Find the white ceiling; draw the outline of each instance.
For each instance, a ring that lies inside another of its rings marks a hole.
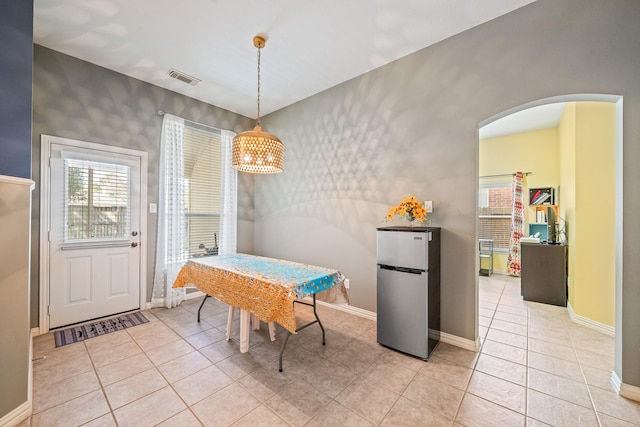
[[[554,103],[534,107],[511,114],[486,125],[480,129],[479,134],[480,139],[484,139],[513,134],[556,127],[559,125],[565,107],[565,103]]]
[[[261,115],[267,114],[530,3],[535,0],[214,0],[34,0],[34,42],[44,46],[153,84],[252,118],[256,118],[257,52],[251,41],[255,34],[267,35],[267,43],[261,54]],[[171,67],[203,81],[196,86],[191,86],[166,75]]]

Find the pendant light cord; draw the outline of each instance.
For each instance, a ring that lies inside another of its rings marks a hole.
[[[261,49],[262,48],[258,47],[257,57],[258,63],[257,69],[258,73],[257,88],[257,125],[261,127],[260,116],[260,97],[261,93],[260,76],[260,53]]]

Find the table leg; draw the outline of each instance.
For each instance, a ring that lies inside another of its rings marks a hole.
[[[251,325],[252,325],[251,329],[254,330],[260,330],[260,320],[257,315],[253,314],[251,314]]]
[[[297,300],[293,301],[295,307],[295,303],[301,304],[313,307],[313,312],[316,320],[310,322],[306,324],[296,328],[296,333],[307,327],[317,323],[320,327],[322,331],[322,344],[325,345],[326,344],[325,337],[325,331],[323,326],[318,316],[316,309],[316,296],[317,295],[313,294],[313,302],[312,304],[305,301]],[[279,371],[282,372],[283,370],[283,365],[282,361],[285,348],[289,338],[292,334],[291,332],[287,331],[286,335],[280,350],[279,359]]]
[[[199,307],[197,315],[197,321],[200,322],[200,313],[203,306],[206,300],[206,299],[210,297],[210,295],[206,294],[202,301],[202,302]]]
[[[250,327],[251,313],[245,310],[241,310],[240,315],[240,349],[241,353],[246,353],[249,348],[249,339]]]
[[[230,341],[231,338],[233,321],[234,313],[235,308],[233,306],[229,306],[228,311],[228,315],[226,333],[226,341]]]
[[[270,339],[271,341],[275,341],[276,337],[275,329],[275,325],[273,322],[269,322],[268,325]]]

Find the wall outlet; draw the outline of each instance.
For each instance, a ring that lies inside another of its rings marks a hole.
[[[157,213],[157,204],[154,203],[150,203],[149,206],[149,213]]]
[[[344,282],[345,288],[348,289],[349,289],[350,285],[350,279],[345,279]]]
[[[432,213],[433,211],[433,202],[431,201],[424,201],[424,206],[426,210],[427,213]]]

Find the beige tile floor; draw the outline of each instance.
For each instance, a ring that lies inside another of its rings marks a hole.
[[[613,393],[609,378],[613,362],[613,338],[572,323],[565,308],[521,301],[518,279],[495,275],[480,279],[480,303],[479,332],[483,345],[479,354],[441,343],[427,363],[377,345],[375,322],[322,306],[318,310],[327,330],[327,346],[321,346],[319,328],[312,326],[290,339],[285,354],[283,374],[277,371],[277,358],[282,336],[274,343],[269,341],[266,330],[252,332],[250,353],[239,353],[237,322],[233,341],[224,341],[227,307],[213,299],[207,300],[200,325],[195,321],[199,300],[191,300],[172,310],[156,309],[145,312],[150,323],[56,349],[51,334],[34,338],[33,416],[22,426],[228,426],[418,426],[422,425],[447,426],[623,426],[640,425],[640,406]],[[312,316],[307,307],[296,307],[300,319]]]

